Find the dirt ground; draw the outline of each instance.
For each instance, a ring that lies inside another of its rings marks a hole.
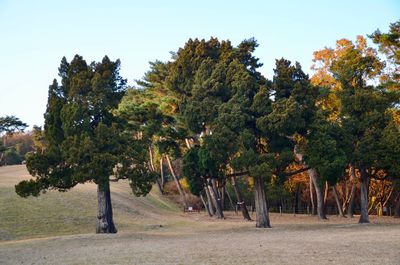
[[[80,232],[74,235],[45,236],[45,230],[42,236],[25,234],[21,237],[0,241],[0,264],[209,264],[400,264],[400,219],[370,216],[372,223],[367,225],[357,225],[357,218],[343,219],[331,215],[328,221],[318,221],[316,217],[304,215],[287,215],[271,214],[272,229],[256,229],[254,222],[246,222],[238,215],[233,212],[227,212],[225,221],[210,218],[204,213],[196,213],[184,214],[180,211],[164,209],[160,202],[154,202],[158,198],[148,199],[130,197],[123,183],[112,186],[118,235],[97,235],[89,231],[85,233]],[[0,185],[6,190],[13,177],[8,177],[0,172]],[[75,196],[92,190],[96,187],[86,186],[77,189]]]
[[[321,224],[313,221],[309,222],[302,220],[296,223],[297,217],[287,216],[281,222],[273,214],[272,219],[274,227],[270,229],[256,229],[251,222],[241,226],[234,221],[206,221],[211,227],[214,222],[218,223],[217,228],[200,231],[175,231],[168,228],[154,225],[150,231],[138,232],[121,232],[115,235],[104,235],[86,234],[17,241],[11,241],[0,243],[0,264],[399,264],[400,256],[400,224],[383,222],[369,225],[361,225],[332,219]]]

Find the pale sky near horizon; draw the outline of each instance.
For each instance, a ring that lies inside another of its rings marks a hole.
[[[65,55],[69,62],[75,54],[81,54],[88,62],[101,60],[105,54],[112,60],[119,58],[121,62],[121,75],[128,80],[128,85],[135,85],[134,80],[140,79],[148,69],[149,61],[159,60],[166,61],[170,59],[170,51],[176,51],[190,38],[207,38],[230,39],[235,46],[245,39],[253,37],[260,43],[255,54],[264,65],[260,70],[268,79],[272,78],[275,59],[283,57],[292,61],[300,62],[305,72],[311,74],[312,52],[327,47],[334,47],[336,39],[345,38],[355,40],[356,36],[370,34],[378,28],[385,33],[390,24],[400,19],[400,0],[353,0],[321,1],[316,0],[292,1],[287,0],[275,1],[216,1],[209,0],[203,1],[150,1],[84,1],[0,0],[0,116],[14,115],[30,125],[43,125],[43,114],[46,108],[48,87],[54,78],[58,78],[58,68],[61,58]]]

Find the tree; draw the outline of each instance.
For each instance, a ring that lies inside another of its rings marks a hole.
[[[3,117],[0,117],[0,134],[5,132],[6,133],[12,133],[16,131],[23,131],[28,125],[20,120],[20,119],[14,116],[7,116]]]
[[[77,54],[70,63],[64,57],[59,68],[59,75],[61,79],[61,86],[55,79],[49,89],[48,103],[45,115],[45,123],[41,143],[35,152],[28,156],[27,167],[30,173],[35,179],[23,181],[16,185],[16,193],[25,198],[30,195],[39,196],[41,191],[51,189],[66,191],[80,183],[93,182],[97,183],[98,210],[96,233],[117,233],[113,220],[109,178],[112,174],[115,180],[127,178],[134,193],[138,195],[145,195],[150,189],[154,177],[143,162],[147,154],[143,146],[143,139],[132,139],[132,135],[127,133],[125,129],[125,123],[117,118],[112,112],[118,105],[126,89],[126,80],[119,75],[120,60],[113,62],[106,56],[98,63],[94,62],[89,65]]]
[[[317,133],[324,122],[325,117],[322,113],[318,111],[316,101],[321,96],[321,92],[317,87],[312,85],[307,75],[303,72],[299,63],[292,65],[290,61],[282,58],[276,61],[276,67],[274,71],[274,76],[271,88],[271,94],[274,98],[272,103],[270,112],[259,118],[257,122],[260,129],[269,139],[269,150],[275,157],[279,157],[280,162],[275,166],[274,171],[278,178],[278,183],[283,183],[292,173],[286,172],[289,165],[294,162],[293,152],[298,163],[302,163],[303,167],[299,172],[307,170],[310,178],[311,186],[315,187],[317,198],[317,211],[320,219],[326,219],[325,210],[321,187],[324,182],[324,177],[320,176],[321,165],[325,164],[321,161],[315,162],[319,159],[323,159],[320,155],[320,150],[314,150],[318,155],[313,162],[310,159],[310,148],[315,148],[313,142],[318,142],[320,147],[324,147],[325,143],[329,140],[326,136],[328,132],[321,134]],[[331,166],[331,160],[327,158],[324,162]]]
[[[379,45],[379,51],[384,54],[387,58],[386,72],[382,75],[381,79],[386,83],[389,88],[396,90],[400,89],[399,81],[400,83],[400,21],[398,21],[389,25],[389,33],[382,33],[379,29],[369,36],[373,41],[374,43]]]
[[[0,143],[0,151],[1,155],[0,158],[0,162],[3,161],[5,153],[3,153],[7,150],[6,145],[6,139],[7,135],[10,135],[17,131],[24,131],[24,129],[29,126],[28,125],[20,120],[20,119],[14,116],[7,116],[3,117],[0,117],[0,136],[1,134],[2,136],[2,140]],[[2,134],[6,133],[3,135]]]
[[[270,227],[266,204],[264,179],[270,176],[269,170],[263,165],[265,158],[259,153],[257,148],[255,120],[251,115],[251,108],[254,97],[265,80],[257,70],[261,65],[252,54],[257,46],[256,42],[252,39],[244,41],[234,48],[228,40],[220,42],[212,37],[210,40],[189,40],[184,47],[178,51],[175,61],[171,65],[171,72],[167,79],[167,86],[177,94],[180,101],[179,107],[180,118],[186,126],[198,148],[188,153],[184,160],[189,168],[186,172],[191,172],[193,178],[199,178],[200,181],[192,181],[188,183],[206,183],[205,188],[208,189],[219,217],[223,217],[217,183],[221,186],[225,181],[225,177],[232,169],[248,171],[257,184],[254,190],[256,202],[257,227]],[[243,160],[248,149],[255,152],[256,160],[247,160],[247,164]],[[250,219],[244,204],[240,204],[244,218]]]
[[[154,173],[158,167],[154,161],[157,155],[160,161],[158,177],[162,177],[162,164],[165,157],[181,197],[181,199],[187,207],[186,195],[181,185],[173,167],[170,157],[179,157],[181,154],[180,146],[185,135],[185,129],[177,123],[176,116],[176,103],[177,99],[172,95],[170,91],[164,88],[163,84],[168,71],[168,65],[158,61],[151,64],[151,70],[146,73],[143,79],[136,82],[141,86],[137,89],[129,89],[121,102],[117,111],[118,116],[127,121],[134,130],[140,133],[142,138],[147,140],[149,155],[147,162]],[[163,179],[157,179],[157,184],[162,194],[163,190]]]
[[[335,120],[338,126],[342,128],[348,140],[347,161],[360,173],[361,207],[360,223],[368,223],[368,195],[370,179],[375,176],[387,161],[393,162],[385,170],[389,171],[398,164],[393,161],[394,156],[386,157],[381,154],[391,154],[390,149],[396,149],[395,144],[381,145],[385,140],[385,131],[389,130],[393,133],[397,133],[390,124],[393,119],[390,111],[398,102],[398,96],[383,86],[376,86],[369,84],[373,79],[379,76],[384,65],[379,59],[375,50],[367,46],[366,40],[359,35],[355,44],[348,40],[339,40],[335,50],[330,49],[333,55],[328,59],[324,58],[318,58],[326,68],[319,69],[334,80],[334,84],[338,84],[338,89],[329,91],[339,102],[339,106]]]

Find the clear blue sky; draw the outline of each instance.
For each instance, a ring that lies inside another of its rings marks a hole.
[[[221,39],[229,39],[236,45],[245,38],[255,37],[260,45],[256,53],[264,65],[261,71],[268,79],[272,77],[275,59],[284,57],[292,61],[298,61],[309,74],[313,51],[321,49],[326,46],[334,46],[337,39],[344,38],[355,39],[356,35],[366,35],[378,28],[386,32],[390,23],[400,19],[400,0],[347,0],[325,1],[321,0],[285,1],[233,1],[187,1],[150,1],[83,1],[0,0],[0,116],[15,115],[30,125],[42,125],[44,112],[46,107],[48,86],[57,75],[57,69],[63,55],[70,61],[75,54],[80,54],[88,61],[100,61],[105,54],[113,60],[118,58],[122,60],[121,75],[128,79],[129,85],[134,85],[134,80],[141,78],[148,69],[148,62],[157,59],[165,61],[170,58],[169,51],[176,51],[190,38],[208,38],[212,36]]]

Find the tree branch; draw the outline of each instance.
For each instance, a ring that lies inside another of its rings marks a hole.
[[[292,176],[298,174],[299,174],[308,170],[312,168],[310,167],[304,167],[306,168],[302,168],[291,172],[283,172],[283,174],[281,176],[287,177]]]

